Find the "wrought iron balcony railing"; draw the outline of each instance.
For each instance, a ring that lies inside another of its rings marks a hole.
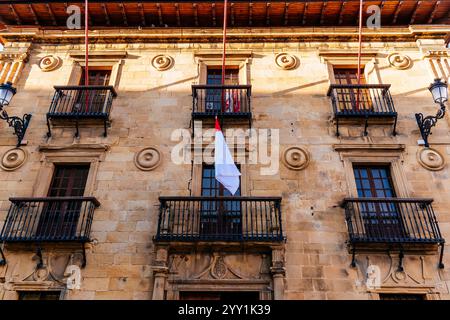
[[[216,116],[240,118],[251,118],[251,85],[192,85],[193,99],[193,112],[192,112],[194,119],[212,117]]]
[[[339,120],[343,118],[361,118],[365,119],[365,127],[364,132],[367,136],[368,118],[385,118],[392,119],[394,124],[393,129],[393,134],[396,134],[397,113],[395,110],[393,100],[389,90],[391,86],[382,84],[376,85],[372,84],[350,85],[332,84],[328,91],[328,96],[331,98],[336,125],[336,133],[339,137]]]
[[[160,213],[157,234],[155,240],[160,241],[234,241],[238,242],[249,241],[284,241],[281,217],[281,198],[277,197],[160,197]]]
[[[57,119],[67,119],[75,121],[76,125],[76,137],[79,134],[78,121],[86,119],[99,119],[103,121],[104,125],[104,135],[107,136],[107,128],[113,99],[118,95],[113,86],[55,86],[55,92],[47,116],[48,136],[51,136],[50,120]]]
[[[88,242],[95,208],[101,205],[95,197],[44,197],[42,198],[10,198],[11,205],[4,224],[0,234],[0,241],[5,242]]]
[[[432,205],[433,199],[413,199],[391,198],[345,198],[342,205],[345,210],[345,214],[349,235],[349,243],[354,246],[360,244],[396,244],[403,248],[407,245],[412,244],[416,245],[439,244],[442,246],[441,251],[441,263],[442,261],[443,245],[445,241],[442,237],[436,217]]]

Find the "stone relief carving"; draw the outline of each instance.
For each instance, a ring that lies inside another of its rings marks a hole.
[[[216,252],[209,255],[205,254],[171,255],[169,262],[169,272],[173,277],[177,278],[193,280],[208,279],[224,280],[225,279],[243,279],[247,280],[269,278],[270,258],[268,255],[262,254],[237,255],[231,254],[224,254]]]
[[[160,165],[162,158],[162,156],[159,150],[155,147],[147,147],[136,153],[134,161],[136,166],[141,170],[146,171],[154,170],[154,169]]]
[[[5,289],[14,291],[16,287],[26,285],[28,286],[33,284],[45,287],[63,287],[67,286],[68,289],[79,289],[81,284],[81,273],[80,266],[83,258],[81,253],[70,254],[64,253],[57,253],[51,252],[47,254],[34,254],[31,259],[35,262],[31,262],[22,256],[17,256],[17,261],[11,260],[8,263],[10,270],[4,275],[5,281]]]
[[[49,72],[55,70],[60,67],[61,63],[61,59],[57,56],[52,55],[48,55],[44,57],[39,61],[39,68],[44,72]]]
[[[15,148],[9,150],[5,152],[1,160],[0,165],[1,168],[6,171],[13,171],[21,167],[26,161],[28,157],[28,153],[24,149],[20,148]]]
[[[310,161],[310,156],[309,152],[305,148],[294,146],[295,147],[290,147],[288,148],[284,151],[282,159],[285,166],[292,170],[300,170],[304,169],[309,165]]]
[[[171,56],[163,54],[162,54],[154,57],[151,62],[152,66],[159,71],[165,71],[169,69],[173,66],[174,62],[174,60]]]
[[[393,67],[399,70],[404,70],[410,68],[412,65],[412,59],[408,56],[401,53],[396,52],[389,55],[387,59],[388,59],[389,64]]]
[[[299,65],[299,61],[297,57],[293,55],[286,53],[280,53],[275,56],[275,62],[278,67],[284,70],[290,70],[294,69]]]
[[[438,171],[443,169],[446,163],[444,156],[438,151],[434,149],[430,148],[422,148],[424,149],[420,149],[417,153],[417,159],[420,164],[425,168],[432,171]]]
[[[367,290],[374,290],[392,287],[415,288],[423,288],[424,292],[430,288],[435,288],[435,290],[441,290],[441,282],[438,269],[430,268],[430,266],[436,265],[435,256],[405,255],[400,262],[399,253],[389,253],[387,254],[378,254],[367,256],[361,256],[357,258],[357,283],[364,284]]]

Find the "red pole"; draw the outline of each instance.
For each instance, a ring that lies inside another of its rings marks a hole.
[[[225,69],[226,55],[226,44],[227,24],[227,0],[224,0],[224,14],[223,33],[223,48],[222,67],[222,85],[224,85],[225,79],[225,73],[226,67]]]
[[[88,16],[88,0],[85,0],[85,77],[84,81],[86,86],[90,85],[89,84],[89,30],[88,21],[89,23]],[[85,104],[86,112],[88,112],[88,90],[86,90],[86,102]]]
[[[221,82],[222,86],[225,84],[225,79],[226,65],[225,67],[226,61],[226,44],[227,24],[227,0],[224,0],[224,12],[223,33],[223,46],[222,67],[222,77]],[[225,104],[224,89],[222,88],[222,112],[224,112],[225,108]]]
[[[363,0],[360,0],[359,25],[359,42],[358,61],[358,65],[357,76],[358,86],[361,85],[361,70],[362,50],[362,33],[363,21],[362,23],[363,17]],[[360,88],[358,87],[357,95],[357,99],[356,110],[359,110],[360,94]]]

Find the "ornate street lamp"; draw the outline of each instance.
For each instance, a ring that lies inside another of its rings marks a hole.
[[[26,114],[21,118],[15,116],[9,117],[7,113],[3,108],[9,104],[12,98],[16,94],[16,89],[12,85],[12,83],[8,82],[5,84],[0,84],[0,119],[4,120],[8,123],[10,127],[13,127],[18,140],[17,147],[20,146],[25,134],[30,120],[32,116],[31,114]]]
[[[442,119],[445,115],[445,103],[448,99],[448,86],[446,82],[442,82],[441,79],[435,79],[434,83],[430,85],[429,89],[433,97],[435,103],[439,104],[440,108],[435,116],[430,116],[424,117],[423,113],[417,113],[415,114],[418,126],[419,126],[420,132],[426,147],[429,148],[428,138],[431,133],[431,128],[435,126],[437,122],[437,120]]]

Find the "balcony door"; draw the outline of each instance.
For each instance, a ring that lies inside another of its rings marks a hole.
[[[213,199],[205,201],[202,201],[202,205],[200,219],[200,232],[202,236],[215,235],[223,235],[224,238],[234,238],[242,236],[241,201],[220,201]],[[202,174],[202,196],[207,197],[212,197],[231,196],[230,192],[223,187],[215,178],[215,170],[214,165],[203,165]],[[240,187],[234,196],[240,196],[241,192]]]
[[[82,201],[50,201],[43,207],[43,211],[41,215],[37,230],[38,237],[71,238],[75,236],[82,205]],[[89,171],[89,165],[56,165],[48,195],[48,197],[83,197]]]
[[[369,238],[403,238],[406,236],[400,214],[400,208],[395,203],[389,202],[361,202],[359,208],[361,217],[362,217],[366,233]],[[390,173],[390,168],[387,166],[354,166],[354,173],[357,187],[358,197],[363,198],[396,198]]]
[[[241,96],[240,98],[241,91],[236,89],[223,90],[217,89],[207,89],[205,99],[205,108],[207,112],[240,112]],[[222,68],[207,68],[207,85],[222,85]],[[227,67],[225,71],[225,85],[239,85],[239,69],[236,67]]]
[[[102,89],[96,90],[83,90],[79,91],[73,107],[73,112],[76,113],[101,113],[105,112],[105,108],[109,91]],[[89,69],[88,76],[89,86],[108,86],[110,81],[111,75],[111,69]],[[85,70],[83,67],[83,70],[79,85],[81,86],[85,85]]]
[[[358,84],[358,68],[334,68],[334,76],[337,83],[335,84],[349,86],[345,88],[336,88],[338,103],[340,111],[351,111],[368,110],[372,110],[373,108],[372,100],[369,91],[366,89],[360,89],[352,87]],[[360,84],[364,85],[366,82],[363,68],[360,73],[361,79]]]

